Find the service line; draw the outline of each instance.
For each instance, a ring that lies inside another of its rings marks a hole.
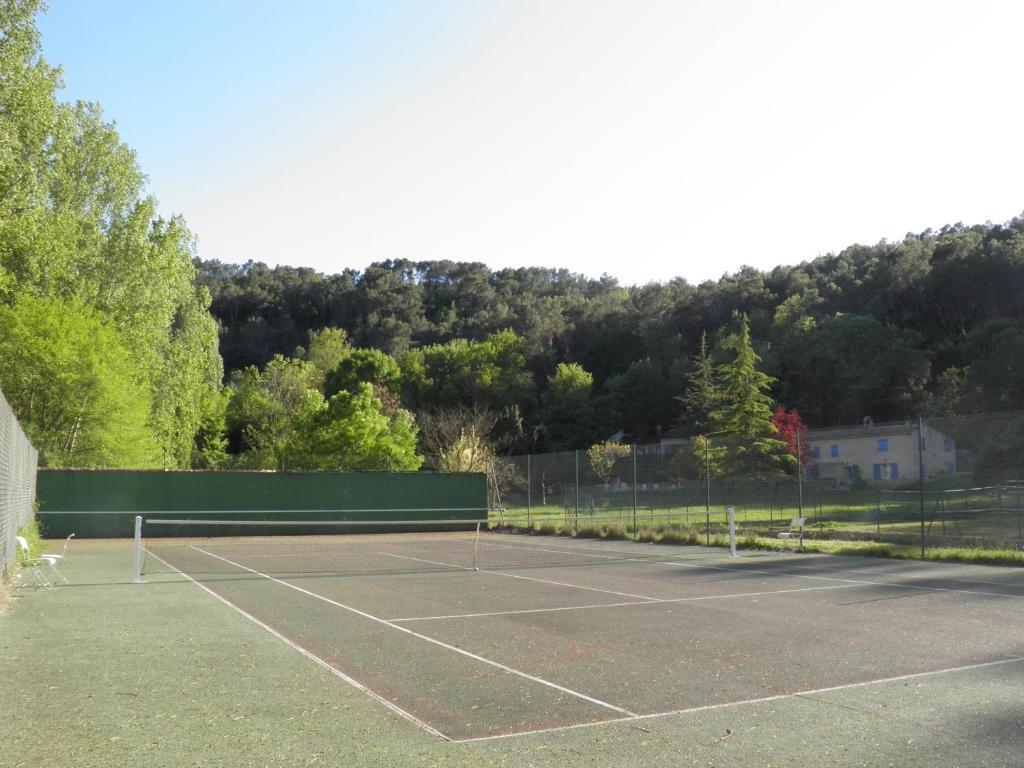
[[[193,545],[193,549],[220,560],[233,566],[334,606],[421,640],[539,684],[546,686],[598,706],[632,717],[638,716],[636,713],[537,676],[532,675],[442,641],[417,632],[388,620],[334,600],[328,597],[275,577],[255,570]]]
[[[594,604],[501,611],[430,616],[406,617],[388,619],[393,622],[429,621],[438,620],[488,617],[579,610],[679,603],[764,596],[803,592],[858,588],[857,584],[843,584],[830,586],[798,588],[781,590],[672,598],[651,598],[643,600],[601,604]],[[485,571],[494,575],[509,575],[496,572]]]

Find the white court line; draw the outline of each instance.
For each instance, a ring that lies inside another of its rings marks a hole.
[[[380,552],[375,553],[384,556],[414,561],[441,566],[445,568],[464,571],[475,572],[474,568],[466,566],[462,566],[436,561],[404,555],[399,555],[394,553]]]
[[[620,556],[608,555],[603,555],[591,552],[578,552],[566,547],[556,547],[526,546],[506,544],[497,544],[481,540],[481,545],[495,548],[547,552],[577,556],[581,558],[598,558],[608,560],[623,561],[627,562],[634,561],[644,562],[643,558],[628,558]]]
[[[461,570],[474,571],[496,576],[503,576],[571,588],[604,593],[624,597],[631,597],[646,601],[658,602],[658,598],[591,587],[514,574],[508,574],[503,572],[486,569],[476,569],[464,566],[457,566],[426,559],[392,553],[378,553],[397,558],[444,566]]]
[[[480,573],[485,573],[497,576],[501,576],[561,586],[590,591],[598,592],[626,597],[633,597],[648,601],[659,601],[659,598],[642,595],[613,591],[604,589],[560,582],[534,577],[530,577],[517,574],[506,573],[499,571],[494,571],[486,569],[480,569]]]
[[[356,680],[347,674],[292,640],[246,611],[153,553],[146,550],[147,554],[153,557],[247,619],[251,621],[301,654],[368,696],[377,701],[393,712],[418,726],[428,733],[447,741],[453,741],[450,737],[426,723]]]
[[[309,596],[409,635],[512,674],[557,690],[593,704],[634,717],[636,713],[536,676],[531,675],[503,664],[414,631],[390,621],[336,601],[325,596],[239,564],[198,547],[191,548],[234,566]]]
[[[488,617],[525,614],[635,606],[665,604],[774,595],[798,592],[818,591],[855,588],[860,585],[850,584],[843,584],[831,586],[810,587],[782,590],[675,598],[653,599],[606,604],[596,604],[502,611],[417,617],[395,618],[389,620],[395,622],[425,621],[451,619]]]
[[[688,568],[703,568],[753,574],[775,576],[787,576],[799,578],[838,581],[848,583],[927,591],[969,594],[984,596],[1006,597],[1014,599],[1024,599],[1024,595],[1018,595],[980,591],[976,590],[933,587],[847,578],[818,576],[794,572],[782,572],[675,561],[666,561],[643,558],[628,558],[611,555],[601,555],[594,553],[580,554],[580,557],[593,557],[624,562],[634,562]],[[549,548],[493,544],[481,541],[482,545],[510,549],[536,550],[560,553],[574,554],[571,550],[563,548]],[[1020,588],[1022,585],[1008,585],[1008,588]],[[912,576],[909,578],[937,578],[922,576]],[[957,579],[945,579],[954,583]]]
[[[1023,662],[1024,657],[1011,657],[1006,659],[884,678],[823,688],[800,691],[764,697],[694,707],[630,717],[616,718],[595,722],[479,737],[453,739],[452,742],[458,744],[488,741],[559,732],[591,727],[633,722],[679,715],[683,715],[728,708],[804,697],[833,692],[939,675]]]
[[[740,573],[819,580],[836,581],[852,584],[880,586],[903,589],[1000,597],[1015,599],[1024,599],[1024,595],[1018,595],[987,592],[975,590],[934,587],[836,577],[830,577],[792,572],[780,572],[723,566],[703,565],[672,561],[651,561],[643,560],[642,562],[650,562],[662,565],[686,568],[703,568],[736,572]]]

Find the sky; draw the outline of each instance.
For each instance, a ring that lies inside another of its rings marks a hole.
[[[1024,212],[1024,154],[1021,149],[1024,2],[981,0],[689,1],[520,0],[405,2],[186,0],[164,3],[118,0],[53,0],[39,21],[46,60],[64,67],[65,99],[98,101],[137,156],[164,214],[183,214],[196,236],[199,257],[237,263],[253,260],[336,272],[387,259],[482,261],[493,268],[546,265],[635,284],[681,277],[696,283],[751,265],[762,270],[954,223],[1003,222]]]

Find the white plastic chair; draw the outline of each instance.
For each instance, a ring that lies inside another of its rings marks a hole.
[[[71,539],[76,535],[72,532],[65,540],[64,545],[60,554],[43,553],[36,558],[31,558],[27,541],[22,537],[18,536],[19,545],[25,558],[43,562],[47,564],[51,572],[65,585],[69,583],[67,578],[57,566],[57,564],[62,562],[66,556],[67,550]]]
[[[15,536],[16,540],[21,553],[21,561],[28,571],[34,578],[37,585],[42,587],[48,590],[52,588],[52,584],[45,576],[40,568],[44,564],[48,564],[52,568],[54,563],[41,557],[32,557],[27,540],[21,536]],[[29,582],[18,583],[18,587],[26,586]]]
[[[59,555],[43,554],[38,557],[49,562],[50,570],[54,572],[60,580],[67,584],[69,580],[57,569],[57,563],[63,563],[68,554],[68,545],[75,536],[72,532],[64,541],[64,546]]]

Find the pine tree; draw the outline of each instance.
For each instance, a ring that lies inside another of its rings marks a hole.
[[[722,436],[727,448],[724,464],[728,474],[733,476],[754,477],[778,476],[787,471],[795,459],[786,452],[786,443],[777,438],[778,431],[773,422],[773,401],[768,392],[775,379],[757,369],[761,360],[752,347],[748,320],[745,314],[740,314],[738,331],[726,341],[726,348],[734,351],[734,358],[717,369],[720,380],[718,407],[711,412],[712,433]]]
[[[683,410],[681,421],[686,428],[693,432],[701,432],[707,430],[718,397],[716,369],[709,353],[706,332],[701,337],[700,348],[691,361],[690,369],[686,375],[686,388],[684,393],[676,398]]]

